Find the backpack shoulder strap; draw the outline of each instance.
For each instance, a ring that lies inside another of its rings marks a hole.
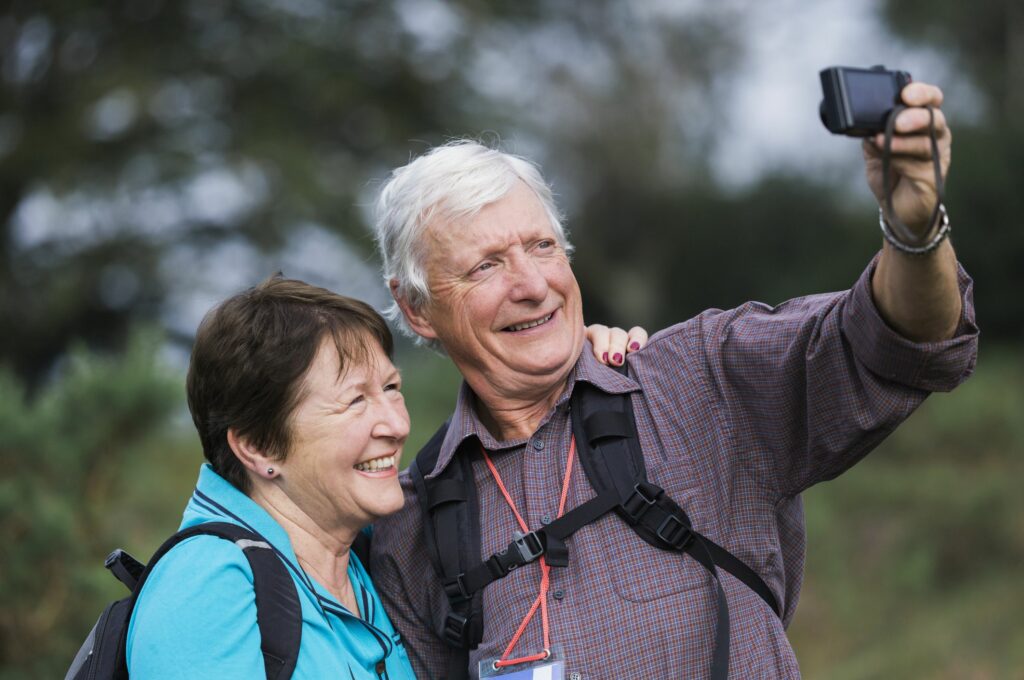
[[[161,558],[182,541],[197,535],[212,535],[235,543],[243,552],[253,571],[257,621],[261,637],[261,646],[268,680],[285,680],[291,677],[295,667],[301,642],[301,607],[295,585],[286,567],[273,548],[262,536],[241,526],[223,522],[209,522],[183,529],[172,536],[159,547],[138,579],[131,601],[132,610],[150,573]]]
[[[435,572],[440,576],[449,604],[449,609],[439,634],[451,648],[447,678],[453,680],[468,677],[468,650],[476,647],[482,638],[483,626],[482,594],[467,592],[462,583],[462,575],[471,564],[479,562],[481,545],[478,500],[471,464],[471,452],[462,446],[446,467],[436,476],[428,478],[435,468],[449,423],[445,423],[421,450],[408,469],[416,490],[422,518],[425,544]]]
[[[355,553],[365,570],[369,573],[370,567],[370,552],[372,539],[370,534],[368,534],[364,531],[357,532],[357,534],[350,548],[351,552]]]
[[[609,394],[589,383],[577,383],[571,402],[573,426],[582,468],[597,493],[613,488],[619,495],[621,505],[616,511],[643,540],[657,548],[686,551],[705,566],[723,568],[756,593],[781,617],[781,609],[773,592],[756,572],[722,546],[693,530],[688,516],[662,489],[647,479],[644,457],[636,427],[630,394]],[[612,368],[627,376],[627,365]]]

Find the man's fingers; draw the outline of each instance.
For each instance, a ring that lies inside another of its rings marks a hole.
[[[932,119],[927,108],[910,108],[902,111],[896,119],[895,128],[896,133],[905,135],[919,133],[927,134]],[[934,117],[934,125],[937,137],[941,137],[946,129],[946,119],[941,109],[933,108],[932,113]]]
[[[925,160],[930,159],[932,155],[932,147],[929,137],[920,135],[906,137],[900,136],[894,136],[891,145],[891,151],[894,156],[902,156]],[[878,136],[872,140],[872,146],[880,153],[884,147],[884,137]]]
[[[927,83],[919,82],[913,82],[904,87],[901,93],[901,97],[903,101],[907,106],[916,107],[922,107],[928,105],[935,107],[941,107],[943,100],[943,92],[939,87]]]
[[[926,109],[917,108],[904,110],[896,120],[896,133],[893,137],[891,147],[894,156],[899,155],[922,159],[931,159],[931,145],[929,131],[930,116]],[[934,121],[936,137],[941,151],[950,145],[952,133],[946,124],[946,119],[941,110],[934,109]],[[884,148],[884,134],[880,133],[866,140],[865,149],[870,156],[879,156]]]

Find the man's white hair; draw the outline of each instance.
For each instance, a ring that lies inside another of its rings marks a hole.
[[[430,292],[423,266],[422,233],[427,224],[443,227],[449,222],[470,217],[486,206],[504,197],[519,179],[531,189],[543,205],[559,244],[571,255],[572,250],[550,188],[535,164],[521,157],[490,148],[470,139],[460,139],[435,148],[406,165],[394,170],[382,188],[376,205],[375,236],[383,263],[383,279],[389,287],[392,280],[398,281],[397,295],[416,311],[430,300]],[[423,344],[439,349],[439,344],[420,337],[409,327],[397,303],[392,303],[384,312],[399,330]]]

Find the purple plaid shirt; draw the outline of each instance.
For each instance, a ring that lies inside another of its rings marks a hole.
[[[611,393],[630,392],[650,481],[660,485],[688,514],[697,530],[726,548],[760,574],[782,603],[782,621],[756,594],[723,570],[719,570],[730,603],[732,678],[799,678],[797,661],[784,631],[798,605],[805,555],[805,530],[800,492],[818,482],[836,477],[867,454],[920,404],[930,391],[950,391],[973,371],[977,346],[970,278],[959,272],[964,312],[957,335],[948,341],[917,344],[898,336],[880,319],[869,293],[874,262],[850,291],[793,299],[774,308],[754,302],[729,311],[712,310],[654,335],[644,349],[629,356],[630,379],[598,363],[586,347],[555,406],[529,440],[496,441],[475,415],[473,394],[464,384],[434,474],[446,465],[462,440],[474,436],[485,446],[526,522],[534,529],[555,516],[571,434],[568,399],[577,381],[588,381]],[[615,514],[609,514],[568,538],[569,567],[552,569],[548,600],[552,642],[565,649],[567,678],[699,678],[709,674],[716,614],[715,591],[707,572],[689,556],[661,551],[645,543]],[[406,497],[405,509],[375,525],[372,575],[420,678],[444,677],[449,649],[437,634],[449,606],[424,546],[419,505],[407,472],[400,477]],[[470,674],[476,678],[479,660],[500,656],[539,592],[539,565],[531,564],[486,587],[483,595],[485,627],[482,644],[470,654]],[[480,500],[481,558],[506,547],[518,525],[479,455],[472,464]],[[577,461],[574,465],[567,510],[595,496]],[[544,648],[539,612],[512,654],[522,656]]]

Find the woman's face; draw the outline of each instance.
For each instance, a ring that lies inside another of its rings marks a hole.
[[[290,418],[291,446],[285,461],[279,463],[281,488],[298,507],[324,530],[349,529],[357,531],[380,517],[396,512],[404,503],[397,477],[402,447],[408,435],[410,422],[402,394],[399,373],[375,340],[367,339],[366,361],[350,361],[340,376],[338,351],[329,336],[321,344],[300,388],[301,399]]]

